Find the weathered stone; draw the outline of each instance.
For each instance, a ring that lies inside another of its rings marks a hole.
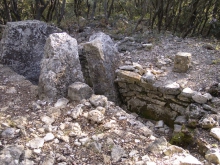
[[[122,79],[122,83],[124,81],[129,83],[140,82],[141,78],[141,75],[137,73],[123,70],[116,70],[116,73],[117,77],[116,81],[119,81],[119,83]]]
[[[104,118],[104,116],[102,112],[98,110],[93,110],[89,112],[88,117],[91,121],[99,123],[101,123]]]
[[[184,88],[180,94],[178,95],[178,99],[182,100],[183,101],[190,102],[193,95],[195,95],[196,92],[194,91],[190,88]]]
[[[129,110],[134,111],[136,111],[142,107],[147,104],[146,102],[137,98],[133,98],[131,99],[127,102],[127,106]]]
[[[114,145],[112,149],[111,154],[112,162],[118,162],[121,158],[121,157],[126,155],[125,150],[121,147],[117,145]]]
[[[1,134],[2,137],[5,138],[13,138],[15,135],[15,129],[13,128],[6,128]]]
[[[220,141],[220,128],[216,127],[217,128],[212,128],[210,131],[210,135],[211,135]]]
[[[155,75],[151,73],[152,72],[148,70],[141,78],[141,82],[142,81],[152,84],[156,81],[156,76]]]
[[[119,69],[124,70],[131,71],[135,71],[135,70],[134,66],[130,65],[122,65],[124,66],[120,66]]]
[[[190,104],[186,109],[186,115],[190,118],[199,119],[207,113],[208,112],[204,111],[200,105],[192,104]]]
[[[172,83],[170,83],[164,86],[159,87],[159,91],[160,91],[165,94],[168,94],[177,95],[181,92],[180,85],[178,83],[174,82]]]
[[[214,120],[211,116],[207,116],[205,117],[199,121],[200,126],[203,128],[208,128],[206,129],[211,128],[212,128],[218,125],[218,122]]]
[[[196,142],[198,147],[198,152],[203,156],[205,156],[206,153],[212,146],[202,138],[198,138],[197,140],[196,138]]]
[[[44,138],[44,140],[45,142],[53,140],[55,137],[52,133],[47,133]]]
[[[174,66],[173,71],[178,72],[183,72],[183,73],[187,72],[190,66],[191,62],[191,53],[182,52],[178,52],[175,57],[174,62]]]
[[[169,145],[171,146],[167,146],[169,147],[167,148],[162,152],[167,156],[172,156],[174,154],[182,153],[186,153],[186,152],[183,148],[173,145]]]
[[[44,143],[44,139],[42,138],[37,137],[33,139],[27,143],[27,146],[32,147],[30,148],[35,149],[43,147]]]
[[[41,121],[45,123],[47,125],[51,125],[55,120],[54,119],[47,116],[42,116],[41,119]]]
[[[83,104],[81,104],[77,105],[74,109],[71,109],[71,116],[73,119],[77,119],[81,114],[82,116],[83,111],[82,106],[83,108]]]
[[[208,98],[204,95],[203,95],[200,93],[196,93],[196,94],[192,96],[192,99],[196,102],[201,104],[205,104],[208,100]]]
[[[206,153],[205,158],[210,162],[216,164],[220,164],[220,150],[218,148],[214,149],[215,148],[208,150]]]
[[[81,66],[79,60],[77,42],[74,38],[70,37],[67,33],[55,33],[50,35],[46,42],[44,56],[41,63],[41,71],[39,79],[39,95],[40,99],[44,99],[55,100],[59,98],[64,97],[67,95],[68,86],[72,83],[77,82],[84,82],[83,73],[82,75]]]
[[[186,117],[187,116],[177,116],[177,117],[174,122],[174,123],[179,124],[185,124],[187,122]]]
[[[203,165],[203,163],[198,160],[198,159],[193,156],[189,154],[188,153],[185,157],[181,158],[179,158],[180,161],[180,165]]]
[[[176,133],[177,133],[181,132],[182,126],[183,125],[174,124],[174,128],[173,132]]]
[[[72,84],[68,87],[68,96],[71,100],[75,101],[79,101],[83,99],[87,99],[90,98],[93,93],[93,91],[87,84],[79,82],[76,82]]]
[[[88,72],[88,75],[84,74],[85,78],[87,84],[91,85],[95,93],[96,94],[105,95],[109,100],[118,102],[117,93],[118,93],[116,87],[114,83],[115,77],[115,71],[118,67],[120,64],[120,57],[119,57],[117,49],[109,36],[101,32],[94,34],[90,37],[89,42],[82,44],[83,49],[82,51],[83,53],[79,55],[86,57],[84,58],[85,62],[81,62],[83,70],[83,73]]]
[[[55,102],[54,107],[65,108],[67,105],[69,101],[69,100],[65,98],[62,98],[58,99],[56,103]]]
[[[160,128],[164,126],[164,124],[163,120],[160,120],[156,122],[155,127],[156,128]]]
[[[81,125],[80,127],[79,123],[70,123],[67,127],[68,132],[69,130],[69,136],[81,136],[82,132],[81,129]]]
[[[2,38],[1,42],[0,59],[1,63],[8,65],[14,69],[18,73],[26,77],[28,79],[37,82],[40,74],[40,63],[43,56],[44,47],[47,37],[51,34],[56,32],[60,32],[61,30],[53,26],[49,25],[44,22],[39,21],[35,20],[26,20],[28,21],[7,22]]]
[[[185,115],[186,113],[186,108],[177,104],[171,103],[170,102],[170,107],[175,111],[181,114],[181,115]]]
[[[21,162],[23,158],[24,150],[24,146],[18,145],[7,145],[7,147],[6,145],[2,151],[1,149],[0,156],[0,161],[1,165],[14,165],[21,164]]]
[[[167,147],[168,142],[166,140],[164,137],[160,137],[162,138],[157,139],[153,142],[150,144],[149,145],[147,148],[147,151],[149,151],[153,153],[154,154],[158,155],[162,154],[162,153]]]
[[[135,69],[135,72],[141,74],[139,75],[143,75],[145,72],[145,71],[141,65],[137,63],[133,62],[133,65]]]
[[[108,101],[107,97],[106,97],[102,95],[95,95],[93,94],[89,99],[90,102],[93,106],[98,107],[98,106],[107,107],[108,105]]]
[[[45,156],[43,160],[42,165],[54,165],[55,161],[55,159],[52,155],[49,155]]]

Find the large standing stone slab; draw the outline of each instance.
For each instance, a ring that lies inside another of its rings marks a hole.
[[[81,61],[82,67],[86,82],[88,84],[92,87],[96,95],[97,94],[104,95],[108,97],[109,100],[113,101],[117,101],[117,90],[114,83],[115,77],[115,71],[118,67],[120,63],[120,58],[118,54],[118,52],[113,42],[109,36],[101,32],[100,32],[91,36],[88,42],[82,45],[82,50],[80,55],[82,60]]]
[[[39,21],[35,20],[28,20],[26,21],[12,22],[8,22],[3,33],[2,39],[0,45],[0,62],[4,64],[8,65],[14,69],[18,73],[26,77],[28,79],[37,82],[39,77],[40,71],[40,62],[43,56],[44,50],[44,46],[47,38],[50,34],[62,31],[54,26],[48,25],[44,22]]]
[[[67,95],[68,86],[75,82],[84,82],[84,80],[79,59],[78,52],[77,41],[66,33],[55,33],[50,35],[46,42],[45,47],[45,51],[44,56],[42,60],[41,67],[41,71],[39,79],[39,95],[40,99],[56,100]]]

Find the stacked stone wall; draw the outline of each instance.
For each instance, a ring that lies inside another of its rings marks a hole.
[[[129,111],[135,112],[147,118],[158,120],[163,120],[168,125],[173,127],[175,119],[179,116],[184,116],[188,119],[192,119],[199,120],[203,116],[208,113],[211,108],[208,110],[202,107],[208,106],[207,102],[213,98],[209,93],[202,93],[194,91],[189,88],[182,88],[177,82],[167,81],[165,82],[157,81],[156,71],[152,69],[143,69],[142,65],[134,64],[133,65],[121,66],[116,72],[117,77],[116,81],[118,85],[120,94],[122,101],[126,104]]]

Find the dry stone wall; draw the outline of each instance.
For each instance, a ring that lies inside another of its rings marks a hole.
[[[157,81],[157,71],[152,69],[145,69],[140,65],[134,62],[133,65],[128,65],[119,67],[116,71],[117,76],[116,81],[119,87],[120,94],[123,101],[127,106],[128,110],[133,111],[147,118],[158,120],[164,120],[166,124],[173,127],[175,119],[180,116],[185,116],[188,121],[197,121],[201,119],[201,117],[209,113],[213,109],[211,108],[207,109],[207,102],[212,99],[212,96],[208,93],[201,94],[201,93],[194,91],[189,88],[182,88],[177,82],[167,81],[165,82]]]

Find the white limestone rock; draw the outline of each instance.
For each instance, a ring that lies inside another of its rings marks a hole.
[[[42,147],[43,147],[44,143],[44,139],[42,138],[37,137],[33,139],[27,143],[27,146],[33,149],[38,149]]]
[[[52,140],[56,137],[51,133],[47,133],[44,137],[44,142],[47,142]]]
[[[89,119],[94,122],[98,123],[102,123],[102,122],[104,119],[105,118],[102,112],[98,110],[93,110],[89,112],[88,115],[88,119]]]
[[[68,87],[71,84],[75,82],[84,82],[84,80],[79,59],[77,41],[66,33],[55,33],[50,35],[46,42],[44,56],[41,62],[41,71],[39,79],[39,98],[51,101],[56,100],[59,98],[65,97],[67,95]]]
[[[220,128],[218,127],[214,128],[213,127],[210,131],[210,135],[212,135],[212,136],[220,141]]]
[[[58,99],[54,106],[54,107],[61,108],[65,108],[67,105],[69,101],[69,100],[65,98],[62,98]]]
[[[71,116],[73,119],[77,119],[78,117],[82,115],[83,111],[82,107],[85,106],[83,104],[79,104],[73,109],[71,109]]]
[[[205,155],[206,161],[207,159],[210,163],[219,164],[220,164],[220,152],[219,148],[213,148],[209,150],[208,150]]]

